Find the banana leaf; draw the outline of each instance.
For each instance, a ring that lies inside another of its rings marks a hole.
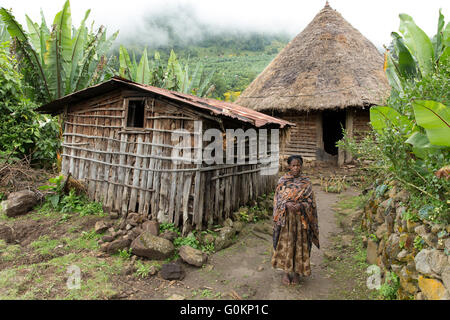
[[[66,95],[74,91],[76,84],[76,78],[77,72],[80,67],[80,61],[83,57],[84,49],[87,39],[87,27],[85,26],[85,22],[90,14],[90,10],[91,9],[87,10],[79,28],[75,30],[72,42],[72,48],[71,63],[70,74],[66,81]]]
[[[45,72],[42,65],[38,54],[32,47],[28,39],[28,35],[17,21],[13,15],[9,11],[4,8],[0,8],[0,13],[2,20],[5,24],[9,33],[12,38],[16,38],[18,42],[19,48],[24,57],[27,61],[29,65],[32,69],[32,73],[41,81],[44,92],[43,93],[49,100],[51,96],[48,83],[46,79]]]
[[[417,66],[415,61],[413,57],[408,49],[405,45],[400,35],[393,31],[391,34],[398,58],[398,62],[397,64],[398,70],[402,78],[406,79],[410,79],[416,77],[417,73]]]
[[[439,12],[437,31],[436,35],[433,37],[432,42],[434,50],[434,60],[437,61],[441,55],[443,50],[443,33],[444,21],[444,17],[442,14],[442,9],[440,9]]]
[[[414,100],[412,104],[417,124],[424,128],[427,136],[431,144],[439,146],[443,146],[450,147],[450,112],[448,107],[438,102],[429,100]]]
[[[386,128],[392,125],[402,132],[407,133],[411,129],[413,124],[407,117],[402,115],[394,109],[390,107],[384,106],[376,106],[370,108],[370,122],[372,126],[376,131],[381,132]]]
[[[400,14],[400,25],[399,30],[402,34],[404,38],[404,42],[411,52],[414,57],[416,57],[422,75],[432,72],[433,68],[434,51],[433,46],[430,39],[422,29],[418,27],[410,16],[406,14]]]
[[[128,79],[133,80],[133,75],[135,74],[131,71],[133,70],[131,60],[127,50],[126,49],[122,44],[119,49],[119,66],[120,64],[119,72],[120,76]]]
[[[428,155],[426,154],[442,152],[442,147],[434,146],[436,145],[431,144],[426,134],[421,133],[420,131],[416,131],[404,142],[412,145],[412,147],[413,153],[418,157],[423,159]]]
[[[137,67],[136,81],[139,83],[145,84],[149,84],[150,82],[150,70],[148,60],[147,49],[145,48],[141,57],[138,68]]]

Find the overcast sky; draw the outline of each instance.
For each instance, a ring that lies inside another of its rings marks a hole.
[[[95,20],[95,26],[102,24],[106,26],[110,34],[118,29],[120,30],[118,41],[125,39],[128,35],[138,33],[145,34],[141,23],[145,16],[157,15],[167,10],[174,11],[190,6],[200,22],[211,24],[220,28],[231,28],[252,31],[284,31],[293,37],[301,31],[325,5],[325,0],[168,0],[120,0],[71,0],[72,22],[77,28],[86,10],[90,8],[91,12],[89,22]],[[331,7],[337,10],[349,22],[378,47],[389,44],[391,31],[398,31],[399,22],[398,13],[407,13],[413,17],[417,25],[423,29],[430,36],[436,34],[438,12],[441,7],[447,24],[450,18],[449,5],[450,1],[446,0],[329,0]],[[25,13],[29,15],[33,21],[40,21],[40,8],[43,9],[48,24],[51,23],[56,13],[61,10],[65,0],[0,0],[0,6],[13,9],[13,15],[25,26]]]

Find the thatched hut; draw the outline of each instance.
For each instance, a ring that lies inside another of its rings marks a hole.
[[[125,216],[130,212],[136,212],[158,222],[170,222],[182,228],[184,235],[193,228],[199,229],[219,223],[231,216],[232,212],[263,194],[272,193],[278,178],[278,151],[274,146],[281,142],[290,123],[232,103],[203,98],[136,83],[125,79],[115,77],[101,84],[71,94],[42,106],[39,110],[46,113],[61,114],[64,121],[62,164],[62,173],[85,183],[90,198],[102,202],[107,211],[116,211]],[[224,152],[224,161],[206,163],[201,154],[210,143],[204,136],[209,128],[225,141],[219,144],[220,148],[230,147],[233,151],[239,147],[239,140],[228,136],[228,129],[240,129],[247,132],[245,147],[246,161],[225,161],[225,156],[229,156],[227,148]],[[261,132],[267,135],[267,151],[258,150],[256,155],[250,154],[259,139]],[[268,164],[272,164],[273,170],[262,172]],[[281,131],[281,135],[275,140],[270,135]],[[267,162],[269,156],[273,156],[277,164]],[[254,155],[259,161],[248,161]]]
[[[342,126],[351,135],[368,130],[369,107],[381,103],[389,95],[390,89],[383,67],[384,63],[383,56],[372,43],[346,21],[338,12],[331,8],[327,2],[325,6],[301,33],[297,35],[243,92],[236,103],[240,105],[296,123],[296,127],[291,129],[284,150],[289,154],[297,153],[310,160],[337,160],[341,164],[350,160],[350,155],[339,151],[335,144],[342,138]]]

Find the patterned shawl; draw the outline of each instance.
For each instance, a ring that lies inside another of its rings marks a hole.
[[[311,181],[304,176],[295,177],[289,172],[280,178],[275,192],[274,199],[273,219],[276,226],[284,226],[286,214],[286,203],[290,201],[301,204],[300,213],[303,227],[308,230],[308,235],[309,243],[313,242],[320,249],[319,240],[319,231],[318,224],[317,209]]]

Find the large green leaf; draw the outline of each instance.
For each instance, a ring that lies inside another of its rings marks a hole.
[[[127,79],[134,80],[135,76],[132,71],[132,63],[129,55],[127,50],[126,49],[122,44],[119,49],[119,66],[120,64],[119,72],[120,76]]]
[[[33,79],[40,79],[41,82],[42,83],[36,86],[42,86],[44,90],[44,94],[48,100],[51,96],[48,83],[46,79],[45,72],[42,64],[38,54],[32,47],[29,40],[29,36],[24,30],[20,24],[10,12],[4,8],[0,8],[0,13],[2,20],[6,25],[9,33],[11,37],[17,39],[18,44],[18,48],[21,52],[31,68],[34,75]]]
[[[443,33],[444,21],[444,17],[442,14],[442,9],[439,10],[439,15],[436,35],[433,37],[432,42],[434,50],[434,54],[435,54],[434,60],[437,61],[442,53],[443,49]]]
[[[421,133],[420,131],[416,131],[404,142],[412,145],[413,153],[418,157],[424,159],[427,155],[428,154],[433,153],[437,153],[442,152],[442,147],[436,146],[430,143],[430,142],[426,134]]]
[[[411,52],[416,58],[420,69],[423,76],[424,75],[430,73],[433,69],[434,52],[432,43],[430,39],[422,29],[418,27],[410,16],[406,14],[400,14],[400,25],[399,30],[403,35],[405,44],[409,48]]]
[[[412,127],[412,123],[407,117],[402,115],[394,109],[390,107],[384,106],[376,106],[370,108],[370,122],[372,126],[376,131],[381,132],[388,127],[393,126],[404,133],[407,133]]]
[[[402,78],[410,79],[415,77],[417,74],[417,67],[413,57],[408,49],[405,45],[400,35],[393,31],[391,34],[396,49],[396,53],[398,57],[398,70]]]
[[[150,82],[150,71],[149,67],[147,51],[146,48],[145,48],[141,57],[138,68],[137,69],[136,81],[139,83],[145,84],[149,84]]]
[[[87,40],[87,27],[85,26],[85,22],[90,14],[90,10],[91,9],[87,10],[79,28],[75,30],[72,40],[72,45],[71,64],[70,73],[66,80],[66,94],[73,92],[75,88],[77,79],[76,78],[77,73],[78,75],[81,60],[83,56],[85,44]]]
[[[450,112],[448,107],[438,102],[429,100],[414,100],[412,103],[417,124],[424,128],[430,143],[434,145],[450,147]]]

